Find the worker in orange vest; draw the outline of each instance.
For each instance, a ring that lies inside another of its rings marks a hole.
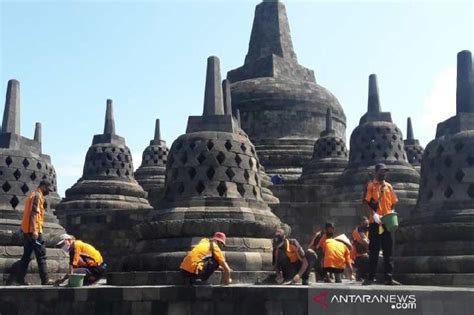
[[[324,269],[326,273],[325,282],[332,282],[329,274],[334,274],[336,283],[341,283],[342,281],[341,277],[346,267],[349,271],[349,278],[352,278],[353,271],[352,266],[352,261],[350,256],[351,244],[349,240],[343,233],[335,238],[330,238],[325,241],[323,246],[324,254],[324,262],[323,260]]]
[[[186,278],[190,280],[191,284],[204,284],[217,269],[222,268],[223,272],[222,282],[227,285],[232,283],[231,274],[231,269],[225,259],[223,251],[224,251],[226,242],[226,235],[222,232],[216,232],[211,239],[203,238],[184,258],[180,266],[181,271]]]
[[[45,242],[43,238],[43,228],[45,212],[45,197],[52,191],[50,182],[42,180],[36,190],[30,193],[25,201],[21,228],[24,238],[24,248],[23,255],[20,262],[18,277],[18,283],[22,285],[27,285],[30,284],[24,281],[31,258],[31,253],[35,253],[42,285],[52,285],[53,281],[48,278],[46,263],[46,251]]]
[[[386,175],[389,170],[385,164],[380,163],[375,166],[375,178],[368,183],[363,201],[366,206],[366,209],[369,215],[369,273],[368,278],[364,280],[363,285],[369,285],[373,283],[375,276],[380,250],[383,250],[385,282],[386,285],[394,285],[399,283],[393,279],[392,275],[393,271],[393,262],[392,258],[393,246],[393,238],[391,232],[384,228],[383,221],[383,216],[393,212],[394,207],[397,203],[398,199],[391,184],[386,181]]]
[[[364,216],[361,220],[360,224],[353,230],[352,235],[352,241],[351,258],[356,269],[356,279],[359,281],[363,279],[367,279],[368,274],[369,260],[368,252],[369,242],[368,235],[369,223],[369,219]]]
[[[57,286],[59,285],[69,278],[71,274],[85,274],[83,284],[86,285],[92,285],[99,281],[105,274],[107,265],[104,262],[101,253],[91,245],[80,240],[76,240],[74,236],[67,234],[63,234],[60,236],[60,240],[56,245],[57,247],[61,247],[64,252],[69,255],[69,264],[70,268],[68,273],[62,278],[57,280],[54,284]]]

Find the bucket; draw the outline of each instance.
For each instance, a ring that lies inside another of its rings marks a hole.
[[[398,215],[396,212],[392,212],[392,213],[387,214],[382,217],[382,221],[386,229],[390,232],[396,231],[397,230],[399,225],[398,222]]]
[[[83,282],[85,275],[83,274],[71,274],[68,279],[68,286],[71,287],[81,287],[83,286]]]

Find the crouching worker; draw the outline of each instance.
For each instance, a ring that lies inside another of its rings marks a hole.
[[[349,239],[343,234],[333,239],[327,239],[324,244],[324,269],[326,273],[325,282],[331,282],[329,274],[331,273],[334,274],[336,283],[341,283],[342,281],[341,276],[347,266],[349,273],[349,277],[352,277],[353,270],[352,267],[352,263],[350,255],[351,244]]]
[[[102,278],[105,274],[106,268],[106,264],[104,264],[103,259],[99,251],[97,250],[91,245],[79,240],[76,240],[74,236],[66,234],[61,234],[60,239],[56,246],[60,246],[64,252],[69,254],[70,262],[70,268],[69,273],[64,276],[63,278],[56,281],[55,285],[59,285],[69,278],[71,274],[85,274],[83,285],[92,285]]]
[[[223,269],[223,283],[227,285],[232,282],[231,276],[231,270],[224,257],[223,251],[225,247],[226,239],[226,235],[222,232],[216,232],[212,239],[204,238],[190,251],[181,263],[180,268],[184,275],[190,280],[191,284],[200,284],[205,283],[214,272],[220,267]]]
[[[316,253],[310,249],[305,253],[296,239],[290,239],[286,238],[285,233],[282,229],[278,229],[273,239],[273,264],[274,268],[277,273],[277,282],[287,284],[298,283],[302,279],[303,286],[308,284],[309,275],[313,267],[315,266],[317,258]]]
[[[351,258],[356,268],[356,280],[359,281],[367,279],[368,275],[369,265],[369,257],[368,253],[369,241],[368,237],[369,221],[367,217],[362,217],[360,224],[353,230],[352,235],[352,242],[353,246],[351,250]]]

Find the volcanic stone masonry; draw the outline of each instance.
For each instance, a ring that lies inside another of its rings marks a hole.
[[[144,190],[148,192],[148,200],[154,208],[158,207],[162,195],[165,179],[166,164],[169,152],[166,142],[161,139],[160,132],[160,120],[156,119],[154,139],[150,141],[150,145],[143,150],[141,166],[135,171],[134,176],[138,183],[142,186]]]
[[[395,272],[400,280],[406,284],[416,284],[474,286],[474,123],[474,74],[471,51],[461,51],[457,57],[457,76],[456,115],[437,125],[436,138],[429,143],[424,152],[421,164],[421,183],[417,206],[408,220],[404,221],[399,232],[396,249],[398,255]]]
[[[402,131],[392,122],[391,113],[381,111],[377,81],[376,75],[372,74],[369,78],[368,112],[360,120],[359,126],[351,133],[350,145],[349,164],[340,178],[333,202],[337,203],[337,210],[333,214],[334,220],[350,223],[352,218],[352,225],[357,224],[358,218],[365,214],[362,203],[363,196],[368,181],[373,178],[374,168],[377,163],[384,163],[389,167],[390,171],[387,176],[387,180],[392,184],[399,200],[396,209],[402,221],[414,207],[417,200],[420,177],[418,173],[408,161],[404,147]]]
[[[415,139],[414,136],[411,118],[407,118],[407,138],[404,142],[404,147],[407,154],[408,160],[412,165],[420,174],[421,162],[424,150],[422,146],[420,145],[419,140]]]
[[[326,89],[316,83],[314,72],[298,64],[297,58],[293,48],[285,6],[280,1],[265,1],[257,5],[250,40],[248,52],[243,66],[228,72],[227,77],[231,83],[232,100],[235,112],[239,109],[242,127],[255,145],[263,166],[270,175],[282,174],[286,181],[296,180],[300,177],[303,167],[311,158],[315,141],[325,128],[325,117],[327,109],[332,109],[334,128],[337,137],[345,138],[346,118],[342,108],[335,96]]]
[[[151,207],[147,200],[147,194],[134,178],[132,156],[130,150],[125,143],[125,139],[115,134],[115,125],[112,101],[107,99],[107,107],[103,134],[95,135],[85,158],[82,177],[70,188],[66,191],[66,195],[57,208],[58,217],[69,233],[91,243],[103,253],[108,264],[113,270],[116,262],[134,239],[132,227],[135,223],[143,221],[143,217]]]
[[[67,270],[67,264],[64,254],[59,250],[54,248],[54,244],[60,234],[64,233],[64,229],[59,224],[57,219],[52,212],[60,199],[56,187],[56,174],[49,156],[42,153],[41,144],[41,124],[36,122],[34,140],[21,136],[20,127],[20,84],[16,79],[8,82],[3,120],[0,137],[0,272],[2,284],[8,284],[13,280],[12,273],[17,270],[18,262],[23,253],[23,239],[17,232],[21,224],[25,200],[28,195],[37,188],[41,180],[49,180],[53,186],[53,191],[46,198],[46,207],[44,233],[47,249],[47,270],[52,278]],[[26,280],[32,283],[40,283],[36,261],[35,259],[30,265],[30,271],[27,275]]]
[[[189,116],[186,133],[175,140],[171,148],[166,169],[166,177],[164,199],[161,209],[154,211],[152,218],[138,226],[139,238],[134,251],[124,262],[124,270],[143,271],[142,273],[123,273],[109,274],[108,283],[133,285],[144,284],[178,284],[184,281],[179,271],[179,266],[187,251],[202,238],[212,236],[214,232],[221,231],[227,234],[226,258],[234,271],[233,276],[234,282],[254,282],[268,277],[272,272],[272,249],[271,238],[276,228],[281,227],[282,223],[271,211],[262,196],[262,179],[260,165],[255,148],[229,111],[224,111],[220,73],[220,66],[218,57],[208,57],[203,116]]]

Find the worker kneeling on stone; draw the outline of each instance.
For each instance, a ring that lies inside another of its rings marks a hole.
[[[286,284],[297,283],[302,279],[302,284],[307,285],[308,283],[309,275],[316,263],[317,258],[316,254],[313,250],[309,249],[305,252],[296,239],[290,239],[285,236],[284,230],[278,228],[273,239],[273,264],[274,268],[277,273],[277,282]]]
[[[351,244],[349,239],[343,234],[333,239],[327,239],[323,245],[324,253],[324,268],[326,275],[325,282],[331,282],[329,274],[331,273],[334,274],[336,283],[341,283],[342,281],[341,276],[347,266],[349,273],[349,277],[352,277],[353,270],[352,269],[352,261],[350,255]]]
[[[226,261],[223,252],[226,242],[226,235],[222,232],[216,232],[212,239],[204,238],[190,251],[181,263],[180,268],[185,276],[190,279],[191,284],[200,284],[205,283],[214,272],[220,267],[223,269],[223,284],[229,284],[233,281],[230,276],[232,271]]]
[[[70,268],[69,273],[64,276],[63,278],[56,281],[54,285],[59,285],[69,278],[71,274],[85,274],[83,285],[90,285],[95,283],[105,275],[106,268],[106,264],[104,264],[103,259],[99,251],[91,245],[79,240],[76,240],[74,236],[66,234],[62,234],[58,243],[57,246],[61,246],[62,250],[69,255],[70,261]]]
[[[352,235],[352,241],[351,258],[356,268],[356,280],[360,281],[368,278],[369,262],[369,257],[368,253],[369,241],[368,237],[369,221],[367,217],[362,217],[359,225],[353,230]]]

